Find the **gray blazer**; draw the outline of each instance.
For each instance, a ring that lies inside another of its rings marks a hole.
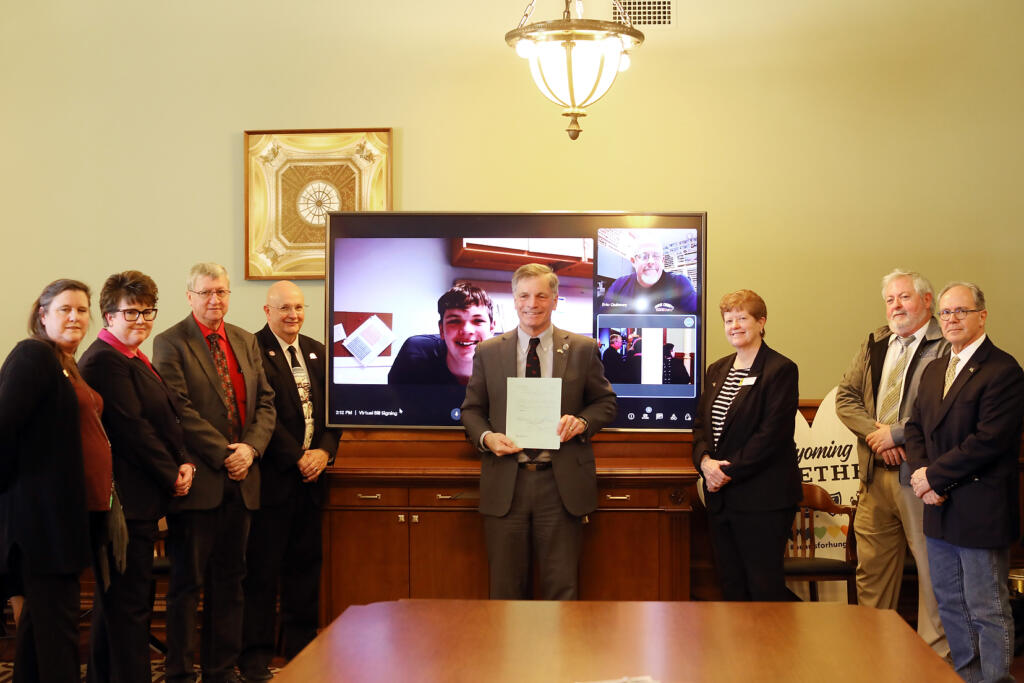
[[[616,396],[605,376],[598,345],[593,339],[553,328],[553,377],[562,377],[561,414],[572,414],[586,419],[589,425],[584,433],[562,444],[559,450],[552,453],[552,468],[562,502],[572,515],[581,516],[592,512],[597,506],[596,468],[590,438],[615,417],[617,408]],[[506,379],[517,375],[517,330],[513,330],[478,344],[475,354],[472,374],[461,411],[468,439],[478,447],[482,434],[487,431],[505,433],[506,407]],[[480,512],[487,515],[502,516],[510,510],[518,469],[516,456],[498,456],[484,449],[481,456]]]
[[[866,435],[875,430],[877,396],[881,388],[883,366],[892,332],[888,326],[883,326],[868,335],[839,384],[836,397],[836,411],[840,420],[858,436],[858,462],[859,478],[867,484],[872,480],[874,459],[873,453],[865,440]],[[921,375],[928,364],[948,351],[949,343],[943,338],[938,321],[933,316],[925,329],[925,335],[908,365],[898,420],[892,427],[892,436],[897,445],[905,445],[905,426],[909,419],[917,396]],[[900,478],[903,485],[909,485],[909,467],[904,462],[901,466]]]
[[[220,381],[208,346],[191,314],[182,321],[154,338],[153,362],[168,386],[180,394],[182,401],[181,418],[188,451],[195,456],[197,469],[190,493],[183,500],[179,509],[186,510],[212,509],[220,505],[227,471],[222,467],[228,453],[230,426]],[[276,421],[274,393],[264,374],[260,352],[254,335],[224,322],[223,328],[245,379],[246,403],[243,430],[240,440],[254,447],[258,454],[262,454],[270,441]],[[259,508],[260,475],[258,457],[240,486],[247,509]]]

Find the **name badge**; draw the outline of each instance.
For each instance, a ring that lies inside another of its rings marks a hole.
[[[755,384],[757,377],[755,376],[749,376],[741,380],[740,386],[747,386]]]

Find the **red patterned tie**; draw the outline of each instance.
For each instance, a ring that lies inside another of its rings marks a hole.
[[[206,337],[208,342],[224,394],[225,405],[231,425],[230,441],[238,442],[241,432],[241,425],[234,388],[231,378],[226,355],[219,344],[220,334],[212,333]]]

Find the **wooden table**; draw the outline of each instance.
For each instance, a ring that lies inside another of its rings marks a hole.
[[[274,679],[283,683],[317,681],[558,682],[597,681],[646,675],[662,683],[677,681],[764,681],[774,683],[821,682],[960,681],[954,673],[894,611],[827,603],[609,602],[577,602],[454,600],[403,600],[350,607]]]

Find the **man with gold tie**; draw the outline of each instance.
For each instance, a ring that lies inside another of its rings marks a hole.
[[[966,681],[1013,681],[1010,671],[1014,652],[1014,621],[1008,598],[1009,547],[1019,538],[1018,497],[1018,458],[1024,413],[1024,372],[1013,357],[995,346],[985,332],[987,312],[984,294],[973,283],[959,282],[948,285],[939,296],[939,316],[944,337],[950,344],[950,350],[928,366],[921,378],[918,397],[906,429],[907,454],[911,465],[913,490],[926,503],[923,520],[934,591],[948,638],[953,664],[958,674]]]
[[[905,449],[905,426],[910,416],[923,369],[949,347],[933,314],[933,291],[929,281],[918,273],[895,269],[882,279],[882,292],[888,323],[869,334],[847,370],[837,390],[836,409],[839,419],[858,436],[859,501],[854,527],[858,547],[857,588],[859,604],[885,609],[897,608],[906,552],[909,547],[918,569],[918,633],[941,657],[949,658],[949,649],[931,586],[926,546],[922,529],[923,505],[910,487],[910,472]]]

